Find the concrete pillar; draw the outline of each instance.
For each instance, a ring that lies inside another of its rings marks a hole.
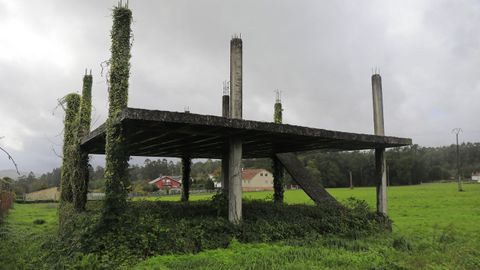
[[[242,79],[243,75],[242,68],[242,41],[239,37],[235,37],[231,39],[230,47],[230,109],[230,118],[241,119],[242,117]]]
[[[229,112],[230,108],[229,104],[230,102],[230,98],[228,94],[224,94],[222,97],[222,117],[229,117]]]
[[[189,200],[190,180],[191,168],[191,158],[187,157],[183,157],[182,160],[182,192],[181,201],[185,202]]]
[[[229,221],[236,224],[239,223],[242,217],[242,185],[241,170],[242,148],[242,139],[234,136],[229,139],[229,198],[228,215]],[[242,40],[237,37],[233,37],[230,43],[230,118],[241,119],[242,117]]]
[[[385,148],[380,148],[375,150],[376,182],[376,188],[377,210],[378,213],[387,214],[387,186],[386,171]],[[383,105],[382,87],[381,76],[378,74],[373,74],[372,77],[372,93],[373,99],[374,129],[375,135],[384,136],[384,128]]]
[[[272,159],[273,179],[273,184],[274,194],[273,198],[275,203],[283,203],[284,199],[284,169],[281,163],[277,157],[273,155]]]
[[[372,90],[373,102],[374,124],[374,129],[375,135],[385,136],[384,135],[384,126],[383,107],[383,103],[382,86],[381,77],[379,74],[375,74],[373,75],[372,76]]]
[[[229,150],[230,154],[229,159],[229,172],[230,180],[229,178],[228,209],[228,217],[230,222],[237,224],[241,221],[242,217],[242,187],[241,183],[242,179],[241,174],[242,147],[242,143],[241,139],[236,137],[231,137],[229,143]]]
[[[221,179],[222,183],[222,190],[223,194],[227,194],[228,196],[229,182],[229,142],[226,142],[224,148],[222,155],[222,159],[221,168],[222,175]],[[228,94],[224,93],[223,97],[222,98],[222,116],[225,117],[229,117],[229,104],[230,100]]]
[[[274,155],[272,159],[273,174],[274,202],[277,203],[283,203],[284,197],[284,169],[281,163],[275,155]],[[283,112],[280,96],[280,91],[276,90],[276,101],[274,105],[274,123],[281,124],[283,120],[282,117],[282,110]]]

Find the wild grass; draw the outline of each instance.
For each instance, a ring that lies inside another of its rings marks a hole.
[[[388,209],[389,215],[394,222],[394,229],[407,233],[432,232],[440,227],[454,226],[459,233],[480,235],[480,229],[476,229],[480,221],[480,184],[464,184],[464,192],[458,192],[456,183],[430,183],[421,185],[388,187]],[[375,189],[371,187],[362,187],[353,189],[345,188],[326,189],[338,200],[343,201],[351,197],[365,201],[373,208],[375,204]],[[300,190],[286,190],[285,195],[285,202],[289,204],[313,204],[304,191]],[[244,198],[266,200],[273,198],[273,192],[268,191],[244,193]],[[170,196],[138,198],[138,200],[180,201],[180,195]],[[212,194],[190,195],[190,200],[207,200],[211,198]]]
[[[56,236],[58,221],[57,210],[57,204],[53,203],[43,203],[41,204],[14,204],[7,217],[5,224],[0,226],[0,269],[35,269],[42,265],[42,259],[46,254],[42,246],[47,240]]]
[[[349,240],[328,237],[314,240],[308,240],[301,247],[284,242],[272,245],[260,244],[235,244],[227,249],[208,251],[197,254],[178,256],[161,256],[153,257],[139,264],[136,269],[480,269],[480,208],[480,184],[464,185],[465,192],[458,192],[455,183],[434,183],[412,186],[388,187],[389,214],[393,221],[393,233],[378,237]],[[328,191],[341,202],[351,197],[367,201],[373,208],[375,201],[375,188],[340,188]],[[285,201],[292,204],[297,203],[311,204],[306,194],[301,190],[290,190],[285,193]],[[246,198],[257,199],[272,198],[272,192],[251,192],[243,194]],[[206,198],[202,196],[192,196],[191,200]]]
[[[246,244],[233,241],[228,248],[204,251],[195,254],[154,256],[140,263],[134,269],[333,269],[480,269],[480,231],[478,227],[480,223],[480,184],[464,185],[465,192],[458,192],[454,183],[437,183],[412,186],[392,187],[388,188],[389,200],[389,214],[393,221],[393,233],[377,235],[373,237],[361,237],[355,240],[332,236],[323,236],[313,235],[302,240],[292,240],[269,243]],[[42,267],[42,258],[49,250],[44,245],[46,240],[56,234],[57,220],[57,208],[55,204],[36,204],[22,205],[16,204],[9,214],[4,225],[0,226],[0,269],[48,269],[48,266]],[[375,200],[375,188],[342,188],[328,190],[338,199],[342,201],[352,197],[365,200],[373,207]],[[290,190],[285,193],[285,201],[290,204],[303,203],[312,204],[302,190]],[[252,192],[243,194],[246,198],[259,199],[272,198],[271,192]],[[98,262],[98,258],[87,256],[82,258],[86,269]],[[211,195],[191,195],[192,200],[208,199]],[[45,220],[44,224],[34,224],[34,220]],[[180,200],[173,196],[160,199]]]

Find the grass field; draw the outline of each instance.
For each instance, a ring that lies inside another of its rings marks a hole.
[[[0,269],[34,269],[40,265],[43,257],[42,246],[44,242],[56,234],[58,221],[57,210],[57,204],[51,203],[44,203],[40,204],[14,204],[7,217],[5,224],[0,225]]]
[[[460,233],[473,234],[480,235],[480,228],[477,227],[480,222],[480,184],[470,184],[464,185],[466,192],[458,192],[457,187],[455,183],[435,183],[412,186],[401,186],[389,187],[388,191],[389,209],[388,208],[389,215],[394,221],[394,230],[399,230],[406,233],[410,232],[431,232],[436,228],[441,227],[452,226]],[[375,205],[375,189],[370,187],[364,187],[355,189],[341,188],[327,189],[338,200],[343,201],[351,197],[367,201],[373,209]],[[290,190],[285,193],[285,202],[291,204],[313,204],[303,190]],[[249,192],[244,194],[244,198],[251,199],[269,199],[273,197],[273,192]],[[180,200],[180,196],[163,196],[165,197],[144,198],[148,200],[166,200],[171,201]],[[191,195],[190,200],[207,200],[211,198],[213,194]]]
[[[456,192],[456,185],[452,183],[444,184],[425,184],[417,186],[389,187],[389,214],[394,222],[393,233],[352,240],[329,236],[319,237],[313,235],[311,239],[267,244],[241,244],[234,241],[229,248],[202,252],[197,254],[156,256],[139,263],[135,269],[368,269],[480,269],[480,185],[476,184],[465,185],[465,192]],[[2,242],[0,249],[0,269],[27,269],[41,262],[43,240],[54,234],[57,224],[57,209],[55,204],[16,204],[10,213],[4,225],[0,227]],[[352,190],[340,188],[328,191],[341,201],[351,197],[365,200],[373,207],[375,199],[375,188],[356,188]],[[287,203],[311,203],[306,195],[300,190],[286,191],[285,198]],[[271,198],[271,192],[252,192],[244,194],[246,198],[258,199]],[[208,199],[212,194],[191,196],[192,200]],[[46,220],[44,224],[36,225],[32,222],[36,219]],[[180,197],[161,197],[161,199],[176,200]]]

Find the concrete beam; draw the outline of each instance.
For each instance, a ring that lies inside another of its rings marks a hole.
[[[229,198],[228,217],[230,222],[237,224],[242,220],[242,186],[241,171],[242,149],[242,139],[233,135],[229,140],[229,168],[228,172],[229,176]],[[242,39],[235,37],[230,41],[230,117],[236,119],[242,119],[242,46]]]
[[[387,186],[386,171],[385,148],[378,148],[375,150],[376,182],[376,190],[377,212],[382,214],[387,215]],[[384,127],[383,104],[382,84],[380,74],[374,74],[371,79],[372,81],[373,112],[374,116],[374,129],[375,135],[385,136]]]
[[[336,202],[335,198],[329,194],[317,179],[313,177],[311,173],[306,169],[303,163],[299,160],[295,154],[291,153],[279,153],[275,155],[294,180],[305,192],[315,203],[320,204],[326,201]]]

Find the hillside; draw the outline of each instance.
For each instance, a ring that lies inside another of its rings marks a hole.
[[[26,172],[20,172],[20,176],[19,174],[17,174],[16,170],[12,169],[8,169],[6,170],[0,170],[0,178],[7,177],[8,177],[14,180],[19,180],[17,179],[21,176],[25,176],[29,174]]]

